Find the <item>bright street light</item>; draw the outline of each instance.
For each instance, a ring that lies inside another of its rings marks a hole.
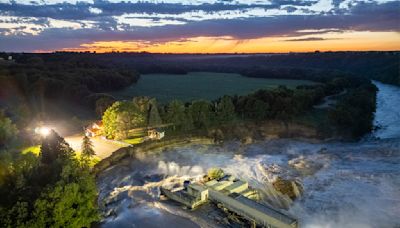
[[[48,136],[50,133],[51,129],[47,127],[46,127],[42,126],[44,127],[39,127],[35,128],[35,133],[38,134],[42,135],[44,137]]]

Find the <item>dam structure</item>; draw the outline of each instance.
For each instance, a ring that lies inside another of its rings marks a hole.
[[[171,189],[167,187],[161,187],[161,193],[170,199],[180,203],[191,209],[194,209],[203,204],[208,202],[212,202],[244,218],[254,224],[265,227],[274,228],[299,228],[297,220],[273,208],[255,201],[258,197],[258,192],[250,187],[247,182],[238,179],[230,175],[225,175],[221,178],[197,183],[190,183],[187,181],[180,187]]]

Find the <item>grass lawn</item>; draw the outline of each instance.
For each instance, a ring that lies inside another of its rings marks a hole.
[[[192,72],[186,75],[162,74],[152,74],[142,75],[138,83],[119,91],[112,93],[116,98],[124,100],[129,100],[133,97],[138,96],[148,96],[157,98],[158,101],[164,103],[174,99],[179,99],[183,101],[190,101],[198,99],[214,100],[224,95],[245,95],[258,90],[259,89],[272,89],[277,87],[280,85],[284,85],[290,88],[294,88],[299,85],[304,85],[317,84],[311,81],[303,80],[271,79],[254,78],[244,77],[238,74],[201,72]]]
[[[144,138],[142,137],[138,137],[140,138],[136,138],[126,139],[122,141],[133,145],[137,144],[142,143]]]
[[[39,156],[40,150],[40,145],[35,145],[37,146],[32,146],[22,149],[21,153],[23,154],[32,153],[37,156]]]

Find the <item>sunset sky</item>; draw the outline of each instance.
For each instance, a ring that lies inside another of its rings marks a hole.
[[[400,50],[400,1],[374,0],[230,0],[129,0],[122,1],[112,0],[91,0],[75,1],[53,0],[0,0],[0,51],[25,52],[46,52],[58,50],[107,52],[114,51],[136,51],[186,53],[236,53],[292,52],[354,50]]]

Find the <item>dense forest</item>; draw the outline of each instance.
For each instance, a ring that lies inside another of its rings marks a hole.
[[[0,113],[0,194],[4,197],[0,197],[0,227],[89,227],[100,218],[97,208],[97,191],[94,176],[91,171],[93,150],[90,141],[84,140],[80,156],[76,155],[63,138],[53,131],[48,135],[36,140],[40,144],[40,149],[30,148],[21,152],[22,141],[18,138],[18,130],[14,123],[2,113]]]
[[[111,53],[105,54],[83,53],[67,53],[62,52],[43,54],[12,54],[13,61],[0,60],[0,82],[2,86],[0,93],[0,107],[19,126],[24,125],[33,115],[43,117],[43,114],[54,113],[49,104],[65,101],[75,104],[80,105],[100,117],[108,107],[114,103],[115,99],[107,94],[108,91],[117,90],[136,82],[139,78],[139,73],[167,73],[184,74],[190,71],[232,72],[241,74],[248,77],[298,79],[306,79],[322,83],[323,86],[306,87],[298,88],[294,91],[284,88],[280,88],[274,91],[260,91],[252,95],[232,98],[237,116],[241,118],[268,119],[291,118],[302,113],[320,101],[323,97],[346,91],[346,95],[341,97],[336,112],[329,114],[335,124],[344,128],[352,127],[351,123],[359,121],[372,122],[374,106],[375,91],[369,81],[371,78],[394,84],[399,84],[399,52],[347,52],[259,55],[179,55],[136,53]],[[372,128],[366,124],[360,124],[367,127],[354,135],[359,135]],[[359,118],[353,118],[360,111],[366,111],[367,115]],[[344,107],[351,106],[356,109],[348,113],[344,113]],[[355,97],[365,99],[370,102],[354,102]],[[9,54],[0,52],[0,57],[6,60]],[[348,115],[347,122],[337,117]],[[260,110],[245,110],[256,107]],[[363,104],[370,107],[360,107]],[[210,105],[214,108],[215,104]]]
[[[104,67],[116,67],[128,70],[134,70],[140,73],[163,73],[184,74],[191,71],[205,71],[214,72],[237,73],[251,77],[279,78],[323,80],[334,75],[343,74],[373,79],[392,84],[400,85],[400,52],[391,51],[393,52],[341,52],[270,54],[248,55],[185,55],[163,54],[135,53],[108,53],[104,54],[84,53],[63,53],[65,52],[46,54],[21,54],[13,55],[17,62],[24,62],[28,59],[39,55],[46,62],[78,62],[82,65],[96,65]],[[7,56],[4,52],[3,56]]]
[[[96,100],[100,107],[102,103],[108,104],[111,98],[103,92],[122,88],[131,84],[138,80],[139,76],[136,72],[116,67],[106,67],[91,61],[87,62],[82,58],[64,60],[56,58],[52,61],[37,55],[25,55],[21,54],[21,58],[13,61],[4,56],[0,63],[0,194],[7,197],[0,197],[0,227],[89,227],[100,218],[97,208],[97,192],[94,176],[91,171],[93,151],[90,140],[86,140],[78,156],[61,137],[54,131],[45,137],[34,136],[29,127],[31,123],[39,123],[50,115],[68,112],[69,106],[63,106],[66,102],[94,110]],[[41,147],[29,147],[38,143]]]
[[[376,100],[376,88],[368,79],[354,77],[350,78],[335,78],[324,84],[299,86],[295,89],[288,89],[284,85],[272,90],[259,90],[254,93],[242,96],[224,96],[214,101],[200,100],[185,103],[179,100],[174,100],[166,104],[158,104],[154,98],[144,97],[136,97],[131,101],[120,101],[116,102],[106,109],[103,116],[104,132],[107,137],[121,140],[129,138],[132,129],[157,126],[164,123],[170,125],[169,133],[182,134],[190,133],[201,134],[207,134],[223,126],[233,126],[240,122],[256,122],[274,120],[288,123],[300,117],[308,115],[321,100],[327,96],[342,93],[336,105],[332,108],[326,111],[327,121],[322,124],[326,131],[330,130],[332,134],[343,135],[353,138],[357,138],[372,130],[372,123]]]
[[[102,92],[120,89],[133,83],[139,79],[139,74],[132,70],[126,70],[118,66],[105,66],[94,61],[86,61],[84,57],[63,59],[53,58],[43,58],[37,55],[22,54],[16,61],[0,61],[0,83],[2,86],[0,93],[0,106],[16,118],[20,118],[28,114],[37,115],[55,111],[48,108],[48,103],[54,104],[63,101],[87,107],[93,110],[97,100],[111,97]]]
[[[399,85],[398,64],[399,52],[368,53],[324,53],[259,56],[160,55],[115,53],[107,54],[79,53],[25,54],[12,54],[13,60],[8,60],[8,53],[0,54],[0,113],[0,194],[7,197],[0,198],[0,227],[88,227],[99,219],[96,200],[97,196],[94,176],[91,170],[93,150],[90,141],[87,137],[83,140],[82,151],[78,155],[54,130],[45,137],[24,137],[24,130],[34,117],[43,118],[43,112],[53,112],[45,108],[47,103],[54,103],[61,113],[69,111],[63,104],[67,102],[84,107],[103,119],[105,135],[109,138],[121,139],[130,138],[130,129],[167,124],[170,135],[191,134],[205,134],[220,138],[219,129],[246,122],[256,123],[273,120],[287,123],[308,115],[327,96],[340,94],[335,105],[324,112],[325,122],[317,122],[327,131],[357,138],[372,130],[372,122],[375,109],[377,88],[370,82],[371,78]],[[250,77],[307,79],[320,83],[289,89],[283,86],[270,90],[260,90],[248,95],[236,96],[224,96],[214,101],[200,100],[185,103],[176,99],[164,105],[157,102],[154,98],[137,97],[129,101],[117,101],[106,92],[120,89],[137,81],[140,73],[173,73],[184,74],[189,71],[235,72]],[[24,147],[39,144],[40,148],[22,151]]]
[[[243,55],[189,55],[167,54],[132,53],[108,53],[104,54],[84,53],[68,53],[64,52],[44,54],[13,54],[13,58],[19,63],[25,63],[34,57],[39,57],[46,63],[54,64],[59,63],[70,63],[75,66],[88,67],[117,68],[132,71],[137,71],[142,74],[149,73],[163,73],[184,74],[191,71],[204,71],[215,72],[238,73],[246,76],[253,77],[301,79],[322,80],[331,76],[341,74],[353,75],[381,81],[385,83],[400,85],[400,52],[390,51],[392,52],[330,52],[275,54]],[[0,57],[6,58],[8,55],[5,53],[0,53]]]

